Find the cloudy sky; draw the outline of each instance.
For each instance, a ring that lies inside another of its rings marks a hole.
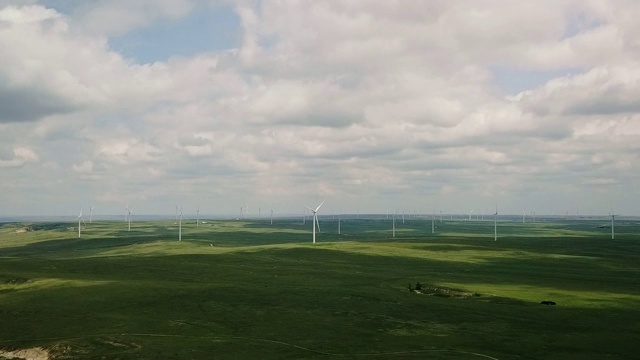
[[[238,214],[242,205],[251,212],[296,213],[327,198],[323,213],[419,212],[491,213],[497,202],[500,213],[574,214],[609,214],[640,215],[640,25],[640,1],[628,0],[544,0],[524,2],[504,0],[334,1],[96,0],[0,1],[0,215],[72,215],[92,205],[98,214],[120,214],[128,203],[139,214],[172,214],[176,203],[192,214],[199,204],[202,214]]]

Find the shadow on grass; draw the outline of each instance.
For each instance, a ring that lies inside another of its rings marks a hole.
[[[561,350],[578,359],[580,354],[617,354],[630,359],[638,348],[633,339],[639,335],[636,320],[640,314],[637,307],[589,309],[561,306],[550,308],[534,303],[486,296],[450,297],[410,293],[405,289],[406,283],[419,281],[426,285],[444,283],[491,283],[562,288],[572,283],[581,289],[623,292],[629,284],[617,282],[602,287],[606,279],[593,277],[597,274],[615,276],[580,259],[558,259],[539,264],[534,260],[496,258],[475,264],[380,255],[368,255],[312,246],[233,253],[133,257],[71,258],[55,260],[36,258],[0,259],[0,274],[21,274],[27,278],[51,278],[76,280],[97,285],[80,287],[64,285],[26,291],[21,290],[0,294],[2,323],[0,340],[7,344],[41,345],[48,337],[53,345],[69,337],[74,349],[90,351],[114,351],[115,347],[96,345],[96,339],[116,337],[120,341],[134,339],[139,346],[131,346],[131,358],[143,358],[154,350],[154,337],[160,337],[166,348],[179,352],[190,338],[194,351],[189,358],[207,358],[212,349],[198,353],[199,348],[222,336],[243,336],[246,340],[215,349],[217,355],[232,354],[255,338],[267,338],[333,354],[375,353],[387,351],[422,350],[435,347],[468,349],[506,359],[522,353],[531,358],[548,358]],[[272,348],[256,347],[256,357],[277,358],[264,352]],[[302,359],[309,354],[301,351],[291,356]],[[583,282],[575,283],[578,276],[585,277]],[[554,270],[540,274],[543,269]]]

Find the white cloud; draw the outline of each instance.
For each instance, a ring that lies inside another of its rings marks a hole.
[[[90,173],[93,169],[93,162],[88,160],[85,161],[79,164],[74,164],[72,168],[75,172],[82,173]]]
[[[16,168],[21,167],[28,163],[34,163],[39,161],[39,158],[35,152],[31,149],[27,147],[15,147],[12,151],[14,155],[7,159],[0,158],[0,168]]]
[[[633,185],[640,162],[634,155],[640,148],[639,62],[640,31],[635,22],[640,6],[632,1],[544,1],[528,4],[493,1],[428,2],[418,1],[350,2],[245,1],[234,3],[242,28],[238,50],[204,52],[148,64],[137,64],[108,46],[112,37],[183,18],[203,4],[197,1],[99,1],[72,3],[64,15],[42,5],[1,7],[0,15],[0,80],[0,139],[3,145],[0,180],[31,179],[51,178],[47,186],[60,195],[82,180],[84,195],[119,210],[126,201],[147,203],[147,212],[213,197],[210,212],[235,211],[241,202],[273,203],[293,212],[311,196],[328,197],[327,211],[338,209],[408,207],[429,212],[443,205],[464,213],[503,201],[521,210],[523,202],[536,202],[539,211],[564,213],[566,207],[584,204],[597,213],[597,201],[612,196],[592,190],[598,184],[615,192],[630,214],[639,195]],[[545,80],[508,99],[492,79],[495,67],[550,75],[571,69],[570,74]],[[580,194],[589,191],[594,198],[586,203]],[[166,194],[169,184],[176,194]]]

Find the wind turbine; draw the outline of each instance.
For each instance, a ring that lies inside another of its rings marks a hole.
[[[132,230],[131,229],[131,216],[132,208],[127,208],[128,216],[128,231]]]
[[[435,216],[436,215],[432,216],[432,234],[436,233],[435,232]]]
[[[196,223],[197,227],[199,227],[199,213],[200,211],[199,206],[198,204],[197,210]]]
[[[270,225],[273,225],[273,210],[271,210],[270,215]]]
[[[392,237],[395,238],[395,224],[396,216],[397,212],[393,214],[392,223]]]
[[[90,223],[92,223],[92,212],[94,208],[95,207],[90,207]]]
[[[338,216],[338,235],[342,234],[341,233],[341,212]]]
[[[613,214],[613,212],[610,213],[611,219],[611,239],[613,240],[615,239],[614,222],[616,214]]]
[[[181,241],[182,237],[181,225],[182,223],[183,215],[181,205],[179,208],[179,241]]]
[[[305,207],[308,209],[313,213],[313,244],[317,243],[316,242],[315,240],[316,232],[316,225],[318,228],[318,232],[320,232],[319,224],[318,222],[317,213],[320,208],[324,203],[327,200],[325,199],[314,209],[311,208],[307,206]]]
[[[86,224],[82,216],[82,207],[79,214],[78,218],[77,216],[78,224],[78,238],[82,237],[81,236],[81,222]]]
[[[497,241],[497,219],[498,213],[497,209],[497,205],[496,203],[496,208],[494,216],[494,241]]]
[[[522,222],[524,225],[525,221],[525,209],[523,209]]]

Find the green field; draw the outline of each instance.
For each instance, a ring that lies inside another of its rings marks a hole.
[[[640,332],[640,221],[617,221],[615,241],[610,239],[610,229],[597,228],[603,221],[568,221],[528,223],[500,222],[500,240],[493,242],[493,221],[438,221],[435,235],[431,233],[431,221],[411,220],[397,224],[396,237],[392,238],[390,220],[350,220],[341,222],[342,235],[338,235],[336,220],[321,220],[322,233],[317,234],[317,244],[311,245],[311,223],[298,221],[210,221],[197,227],[192,223],[183,226],[183,242],[177,242],[177,226],[172,222],[135,222],[130,233],[123,222],[94,222],[85,226],[80,240],[74,223],[3,224],[0,228],[0,350],[7,351],[40,347],[53,359],[592,359],[638,359]],[[557,302],[556,306],[540,305],[543,299]],[[423,290],[409,291],[419,282]]]

